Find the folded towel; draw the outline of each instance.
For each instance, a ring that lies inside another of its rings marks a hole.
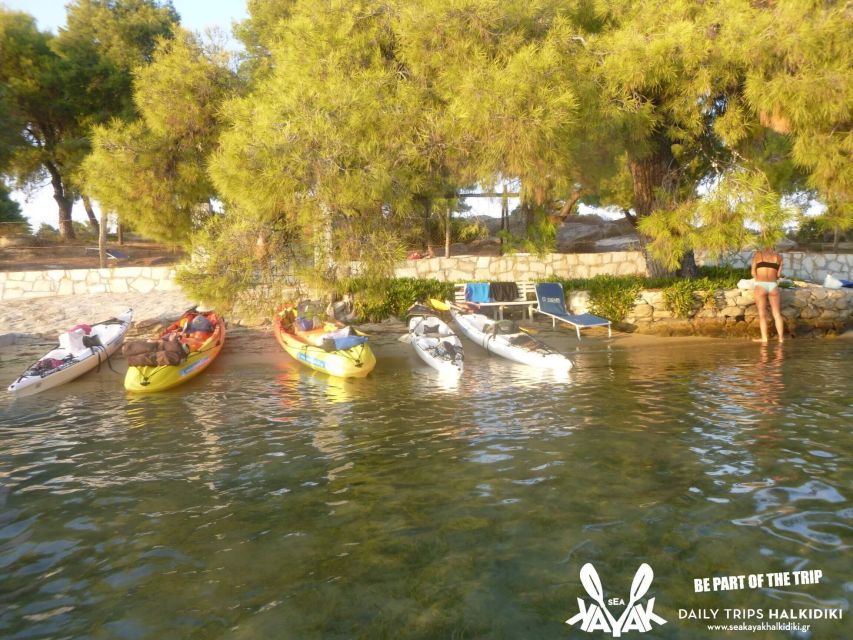
[[[467,283],[465,289],[465,300],[469,302],[478,303],[486,303],[490,302],[490,288],[488,283]]]
[[[517,300],[519,296],[518,288],[515,282],[489,282],[491,298],[496,302],[507,302]]]

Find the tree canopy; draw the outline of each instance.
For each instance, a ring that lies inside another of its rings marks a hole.
[[[56,35],[38,30],[32,16],[0,9],[0,82],[4,88],[4,98],[18,127],[14,154],[3,170],[21,186],[50,180],[59,211],[59,227],[63,237],[73,237],[71,214],[74,202],[80,194],[79,166],[90,150],[89,137],[93,126],[116,116],[131,117],[130,73],[133,66],[145,62],[157,37],[170,34],[177,16],[170,4],[161,5],[154,0],[78,0],[68,5],[67,26]]]
[[[136,67],[133,93],[139,118],[129,122],[118,118],[94,128],[92,150],[83,166],[86,188],[106,209],[116,211],[129,226],[143,235],[173,245],[186,245],[194,228],[200,227],[209,215],[215,193],[206,170],[207,159],[216,148],[220,130],[218,111],[224,99],[235,86],[235,77],[226,66],[227,58],[222,52],[206,52],[196,37],[186,31],[178,31],[174,38],[161,40],[148,65]]]
[[[786,3],[743,0],[463,0],[249,1],[249,17],[235,29],[245,48],[238,67],[191,35],[174,30],[177,16],[171,6],[146,0],[78,0],[69,7],[68,28],[55,37],[39,33],[25,15],[2,13],[2,42],[12,52],[0,64],[0,116],[62,132],[55,143],[28,138],[29,156],[0,140],[19,176],[46,167],[44,156],[61,162],[72,194],[85,189],[144,235],[176,242],[228,246],[220,238],[256,236],[258,246],[301,245],[306,252],[333,254],[342,262],[372,253],[393,260],[414,228],[428,230],[430,211],[451,209],[458,193],[473,184],[491,185],[503,178],[518,179],[529,220],[548,226],[563,220],[579,201],[620,207],[638,227],[653,263],[669,270],[693,250],[742,245],[751,237],[744,225],[759,227],[771,239],[792,215],[782,198],[804,194],[822,201],[835,228],[851,227],[852,86],[850,5],[837,1]],[[224,214],[209,224],[204,221],[212,201],[222,203]],[[73,170],[90,151],[90,137],[95,141],[82,174]],[[45,99],[48,91],[58,91],[59,105]],[[105,87],[117,97],[103,101]]]

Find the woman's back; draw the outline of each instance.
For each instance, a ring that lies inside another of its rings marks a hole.
[[[763,250],[756,253],[753,259],[754,273],[756,280],[764,282],[774,282],[779,278],[782,261],[782,257],[774,251]]]

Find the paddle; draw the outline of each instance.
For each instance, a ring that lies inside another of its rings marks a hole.
[[[635,603],[645,595],[650,586],[654,576],[652,568],[646,563],[642,563],[638,569],[632,582],[629,601],[625,609],[618,620],[618,627],[620,630]]]
[[[449,311],[451,307],[447,302],[444,302],[434,298],[430,298],[428,301],[429,303],[434,309],[442,311]]]
[[[519,331],[531,335],[537,335],[541,332],[539,330],[531,328],[524,328],[520,326],[518,326]]]
[[[600,579],[594,567],[591,563],[587,563],[581,568],[580,575],[581,582],[590,597],[596,602],[608,619],[614,636],[618,635],[621,628],[616,626],[616,621],[604,604],[603,589]]]

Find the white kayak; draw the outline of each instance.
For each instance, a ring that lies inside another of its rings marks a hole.
[[[569,358],[553,349],[543,342],[520,330],[513,322],[506,320],[494,321],[482,314],[464,312],[452,307],[451,313],[458,327],[467,338],[486,349],[490,352],[516,362],[543,369],[558,371],[569,371],[573,365]]]
[[[440,372],[449,376],[460,376],[463,370],[464,353],[461,341],[448,325],[427,308],[417,304],[409,310],[410,317],[408,327],[410,341],[419,357],[427,364]]]
[[[97,367],[102,363],[120,347],[132,321],[132,310],[129,309],[116,317],[91,326],[79,325],[70,331],[60,334],[58,346],[47,353],[24,372],[7,390],[19,396],[31,395],[66,383]]]

